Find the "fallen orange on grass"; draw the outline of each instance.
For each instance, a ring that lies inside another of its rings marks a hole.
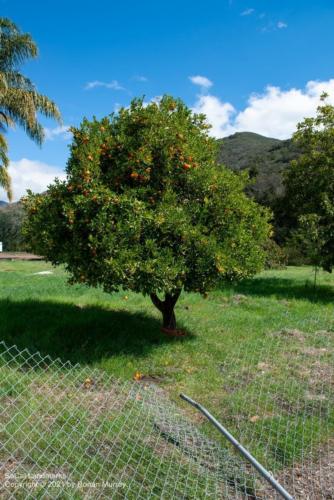
[[[188,163],[184,163],[182,166],[183,169],[185,170],[189,170],[191,167],[192,166]]]
[[[257,422],[260,418],[260,416],[256,415],[255,415],[251,417],[250,416],[249,421],[253,423]]]
[[[86,389],[90,388],[93,384],[93,380],[89,378],[86,378],[84,382],[84,386]]]
[[[138,371],[136,371],[133,377],[134,380],[137,381],[141,380],[143,378],[143,374]]]

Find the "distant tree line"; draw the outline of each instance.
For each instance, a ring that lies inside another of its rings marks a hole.
[[[0,240],[3,244],[3,251],[21,251],[25,249],[25,245],[24,240],[22,233],[23,208],[20,203],[15,203],[0,208]]]

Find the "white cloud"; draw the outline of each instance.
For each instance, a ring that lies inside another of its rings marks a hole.
[[[211,135],[218,137],[226,136],[236,132],[249,131],[276,138],[283,139],[289,138],[295,132],[297,123],[306,117],[314,116],[322,93],[327,92],[330,96],[329,102],[334,104],[334,79],[326,81],[309,81],[304,88],[300,89],[293,88],[286,91],[274,86],[268,86],[262,94],[251,94],[246,107],[237,113],[231,103],[221,101],[218,97],[210,95],[198,96],[193,111],[207,114],[208,121],[212,126]]]
[[[241,11],[241,16],[248,16],[254,13],[255,11],[255,9],[253,8],[249,8],[247,9],[242,12]]]
[[[330,104],[334,105],[334,79],[329,79],[331,80],[324,81],[312,80],[308,82],[306,86],[307,92],[310,96],[315,97],[318,99],[321,95],[321,94],[325,93],[329,94],[329,100]]]
[[[277,24],[277,28],[280,29],[284,29],[288,27],[288,24],[282,21],[279,21]]]
[[[248,106],[236,116],[234,126],[238,131],[243,130],[248,130],[265,135],[283,139],[290,137],[296,129],[297,123],[306,117],[315,115],[317,106],[319,105],[319,99],[322,92],[327,91],[332,97],[332,101],[334,104],[334,79],[326,82],[309,81],[304,89],[299,89],[293,88],[285,91],[273,86],[268,86],[263,94],[251,96],[248,102]]]
[[[146,101],[144,99],[143,103],[143,107],[145,108],[149,105],[153,103],[158,104],[159,104],[163,97],[163,95],[157,95],[153,97],[150,100]],[[126,108],[128,108],[127,106]]]
[[[94,88],[101,87],[108,88],[106,89],[121,90],[126,90],[120,84],[117,80],[113,80],[110,82],[105,82],[97,80],[89,82],[85,85],[85,90],[90,90]]]
[[[229,103],[225,103],[219,100],[219,98],[211,95],[198,96],[197,102],[193,108],[194,113],[204,113],[207,117],[208,122],[212,127],[209,132],[213,137],[221,137],[229,134],[230,132],[232,116],[235,112],[234,107]]]
[[[198,75],[196,76],[190,76],[189,78],[192,83],[206,89],[210,88],[213,84],[214,83],[207,78],[208,77]]]
[[[133,78],[133,80],[135,80],[139,82],[147,82],[148,80],[148,78],[142,75],[135,75]]]
[[[39,193],[45,191],[48,185],[52,183],[56,177],[61,179],[65,179],[65,175],[64,170],[60,167],[51,165],[41,162],[22,158],[21,160],[10,162],[9,169],[9,173],[12,179],[13,191],[13,199],[16,201],[26,194],[26,190],[30,189],[34,192]],[[0,189],[0,199],[5,200],[7,199],[4,191]]]
[[[152,97],[149,102],[150,103],[154,103],[159,104],[163,97],[163,95],[157,95],[153,97]]]
[[[54,128],[44,128],[45,139],[48,140],[53,140],[57,137],[59,137],[65,140],[69,140],[72,136],[70,131],[69,130],[70,126],[66,125],[62,126],[58,126]]]

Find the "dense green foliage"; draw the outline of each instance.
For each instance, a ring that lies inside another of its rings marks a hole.
[[[24,214],[23,208],[21,204],[17,203],[10,205],[5,205],[0,207],[0,240],[3,244],[3,251],[17,251],[24,250],[25,246],[23,239],[22,230],[22,222]]]
[[[37,114],[41,113],[45,116],[60,120],[60,114],[56,105],[47,97],[37,92],[33,83],[20,72],[20,66],[30,59],[37,57],[38,51],[35,43],[29,34],[23,34],[13,22],[5,18],[0,18],[0,185],[6,189],[9,199],[11,199],[11,183],[8,168],[9,163],[7,142],[4,135],[5,129],[16,124],[22,127],[25,131],[37,144],[41,144],[44,138],[43,127],[37,120]]]
[[[83,282],[93,286],[102,285],[107,292],[117,291],[120,287],[150,295],[155,305],[164,313],[165,305],[171,313],[181,289],[204,293],[224,281],[238,280],[252,275],[261,268],[264,262],[263,244],[269,236],[268,213],[244,194],[246,178],[216,164],[216,142],[208,136],[204,115],[194,115],[182,102],[166,96],[158,103],[144,104],[142,100],[134,100],[129,108],[102,120],[84,121],[79,129],[73,131],[74,137],[67,169],[68,179],[51,185],[46,195],[31,195],[26,199],[27,219],[25,232],[32,248],[55,264],[65,263],[73,282]],[[164,317],[164,324],[175,326],[175,321]],[[158,292],[165,295],[164,303],[157,296]]]
[[[298,226],[298,234],[302,242],[304,251],[315,265],[320,265],[327,271],[331,272],[334,264],[334,107],[326,103],[326,95],[323,95],[321,104],[318,108],[316,117],[306,119],[299,124],[293,138],[302,153],[296,160],[292,161],[290,168],[285,172],[285,179],[286,193],[282,210],[291,227]],[[304,243],[306,239],[310,240],[308,244]]]
[[[285,242],[285,237],[289,230],[286,226],[286,218],[279,217],[280,211],[277,206],[282,194],[284,188],[283,183],[283,172],[289,165],[290,160],[297,157],[297,148],[290,140],[284,141],[268,138],[252,133],[245,132],[243,133],[238,133],[218,141],[218,161],[223,163],[229,168],[237,172],[244,170],[249,170],[251,179],[245,188],[245,192],[249,195],[255,198],[257,202],[270,206],[274,213],[275,239],[281,244]],[[298,252],[298,263],[305,261],[305,257]],[[289,257],[293,249],[289,252]],[[292,256],[289,260],[293,261]]]
[[[280,246],[276,243],[274,239],[268,239],[265,245],[266,256],[265,265],[265,269],[279,269],[283,268],[287,265],[288,261],[288,257],[285,250]]]

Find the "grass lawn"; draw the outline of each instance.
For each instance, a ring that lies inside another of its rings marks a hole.
[[[251,280],[213,292],[205,299],[195,294],[182,294],[175,310],[179,326],[188,332],[187,338],[167,339],[160,331],[160,317],[148,298],[126,292],[108,295],[99,290],[67,285],[65,271],[43,262],[0,262],[0,339],[17,346],[93,367],[101,368],[120,379],[131,380],[136,371],[159,384],[176,401],[181,391],[199,401],[250,447],[255,455],[274,470],[279,466],[289,467],[301,460],[304,452],[311,451],[315,443],[326,442],[334,433],[333,387],[334,347],[334,276],[320,271],[317,290],[313,289],[313,273],[310,267],[290,267],[285,270],[266,271]],[[216,432],[202,418],[197,419],[204,431],[216,436]],[[194,417],[194,410],[188,406],[186,411]],[[35,274],[51,270],[53,274]]]
[[[220,365],[225,359],[234,356],[241,346],[254,346],[265,341],[268,333],[286,328],[312,332],[319,330],[330,330],[334,328],[334,276],[324,272],[320,274],[318,289],[314,292],[312,282],[313,276],[312,269],[307,267],[291,267],[286,270],[264,272],[253,279],[237,286],[210,293],[207,300],[196,294],[182,294],[176,308],[178,324],[189,332],[186,339],[167,339],[160,332],[160,316],[147,297],[126,292],[110,295],[98,290],[79,285],[69,286],[66,281],[66,275],[62,268],[55,268],[44,262],[7,262],[0,262],[0,338],[10,344],[14,344],[73,361],[98,366],[121,378],[131,379],[136,370],[156,377],[175,394],[183,390],[215,406],[222,380]],[[54,274],[38,275],[34,273],[51,270]]]

